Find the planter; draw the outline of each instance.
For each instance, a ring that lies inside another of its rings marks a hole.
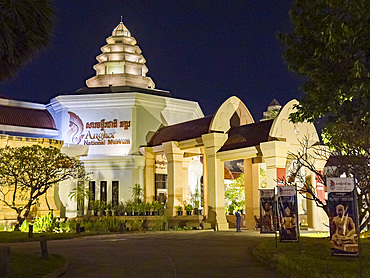
[[[186,215],[189,216],[193,215],[192,214],[192,212],[190,211],[186,211]]]
[[[183,214],[183,211],[177,211],[177,215],[180,216],[184,215]]]
[[[152,216],[157,216],[158,214],[158,212],[156,211],[152,211]]]
[[[194,215],[202,215],[202,209],[195,208],[194,211]]]
[[[151,211],[146,211],[145,214],[146,216],[150,216],[151,215]]]
[[[139,212],[133,212],[135,213],[132,215],[137,216],[139,215]]]

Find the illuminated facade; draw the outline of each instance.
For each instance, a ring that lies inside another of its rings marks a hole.
[[[196,193],[203,195],[199,205],[209,222],[220,230],[227,230],[229,226],[225,216],[224,177],[225,161],[243,160],[245,181],[246,223],[247,228],[255,228],[254,215],[259,215],[260,208],[258,194],[259,188],[275,188],[278,178],[289,175],[292,162],[289,158],[289,152],[296,152],[300,146],[300,141],[307,135],[312,144],[319,141],[315,127],[308,123],[293,124],[289,122],[288,117],[297,101],[293,100],[283,107],[276,118],[255,123],[252,116],[244,103],[236,97],[229,97],[213,115],[205,118],[197,102],[177,99],[171,96],[170,92],[156,89],[153,80],[147,76],[148,69],[140,49],[128,30],[121,21],[107,40],[107,44],[101,48],[102,52],[97,58],[98,62],[94,67],[96,75],[86,81],[87,87],[78,90],[74,93],[53,98],[48,105],[13,103],[14,114],[25,112],[14,110],[29,105],[33,106],[42,112],[34,113],[45,120],[51,118],[49,125],[29,127],[21,124],[1,125],[3,132],[9,135],[22,134],[29,137],[55,139],[61,141],[49,141],[59,145],[63,140],[62,152],[78,158],[84,165],[87,172],[91,172],[89,187],[94,199],[109,202],[125,202],[131,198],[131,188],[137,183],[144,188],[146,202],[155,200],[166,201],[166,214],[175,217],[176,207],[190,203]],[[77,204],[67,196],[76,185],[77,181],[70,180],[57,185],[54,196],[56,209],[61,216],[72,217],[77,216]],[[326,216],[310,202],[301,200],[301,214],[305,216],[310,228],[321,230],[325,229]],[[262,186],[260,182],[260,167],[266,171],[266,184]],[[315,177],[308,173],[303,173],[312,184],[316,185]],[[317,169],[322,169],[326,161],[316,161]],[[2,216],[0,207],[0,221]]]
[[[84,164],[87,171],[92,173],[90,187],[94,194],[95,198],[109,203],[113,201],[124,202],[131,198],[131,189],[136,183],[144,187],[144,179],[145,157],[140,154],[139,150],[141,146],[145,146],[152,135],[160,127],[198,118],[204,116],[197,102],[172,98],[170,92],[154,89],[154,83],[151,78],[146,76],[148,70],[140,49],[126,27],[120,22],[107,40],[108,44],[102,47],[103,54],[97,56],[98,64],[94,66],[97,75],[86,81],[87,87],[79,90],[74,94],[58,96],[51,100],[47,110],[53,115],[59,133],[57,137],[64,141],[63,152],[79,158]],[[65,216],[72,217],[76,215],[76,204],[67,195],[75,186],[75,182],[70,181],[61,185],[60,197],[66,210]],[[113,196],[113,186],[115,191],[119,195]]]

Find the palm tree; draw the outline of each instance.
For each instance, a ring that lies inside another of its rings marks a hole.
[[[92,198],[92,194],[90,190],[89,191],[89,186],[83,181],[78,181],[76,187],[72,189],[68,196],[71,198],[69,199],[74,199],[77,203],[77,212],[78,216],[83,216],[84,214],[84,204],[86,199],[89,200]]]
[[[42,48],[46,47],[50,40],[51,36],[52,22],[54,15],[51,1],[47,0],[0,0],[0,80],[9,79],[15,75],[21,66],[32,59],[38,52]]]

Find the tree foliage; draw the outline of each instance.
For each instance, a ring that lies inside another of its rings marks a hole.
[[[71,178],[80,179],[86,179],[86,174],[83,167],[79,161],[61,153],[59,149],[52,147],[47,148],[36,145],[31,146],[15,147],[6,146],[0,149],[0,201],[17,213],[17,224],[16,228],[18,228],[29,214],[33,205],[38,203],[40,196],[44,195],[50,187],[60,182]]]
[[[225,197],[227,204],[227,209],[229,213],[233,213],[235,209],[236,210],[241,210],[245,208],[245,196],[244,177],[244,173],[242,173],[238,178],[234,179],[232,183],[228,185],[225,191]]]
[[[51,1],[45,0],[0,0],[0,80],[4,79],[8,79],[14,76],[20,67],[25,63],[29,61],[37,54],[39,50],[47,45],[51,36],[53,13]]]
[[[68,195],[71,198],[69,199],[73,199],[77,202],[77,206],[78,216],[83,216],[84,212],[84,203],[85,199],[90,200],[92,196],[92,192],[90,191],[89,186],[85,181],[78,181],[76,187],[74,187]]]
[[[369,79],[370,61],[370,38],[369,34],[370,26],[370,2],[366,0],[314,0],[310,1],[296,0],[293,5],[289,15],[296,27],[294,33],[279,36],[286,46],[284,57],[291,70],[308,77],[308,81],[303,86],[304,95],[297,107],[298,111],[290,117],[295,121],[302,121],[307,120],[311,122],[327,115],[329,122],[335,122],[337,117],[351,118],[358,115],[360,119],[369,121],[370,101],[369,91],[370,87]]]
[[[322,133],[325,144],[329,146],[336,161],[338,172],[344,173],[355,178],[357,188],[361,197],[365,200],[369,199],[370,185],[370,35],[370,0],[315,0],[309,1],[295,0],[290,11],[290,17],[295,26],[294,32],[289,34],[278,34],[278,38],[285,44],[284,58],[291,70],[307,77],[307,81],[303,86],[303,96],[296,108],[296,112],[290,115],[290,119],[295,122],[324,120],[325,126]],[[368,205],[364,213],[369,214]]]

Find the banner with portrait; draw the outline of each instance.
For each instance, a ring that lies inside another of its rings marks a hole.
[[[276,217],[275,195],[275,190],[273,189],[260,189],[260,233],[275,233],[276,229],[275,227]]]
[[[297,242],[299,239],[298,216],[297,194],[295,186],[277,186],[277,200],[278,214],[279,228],[280,242]]]
[[[354,182],[354,178],[327,178],[328,205],[331,249],[332,255],[358,256],[359,252],[358,237],[359,233],[358,214],[357,201]]]

